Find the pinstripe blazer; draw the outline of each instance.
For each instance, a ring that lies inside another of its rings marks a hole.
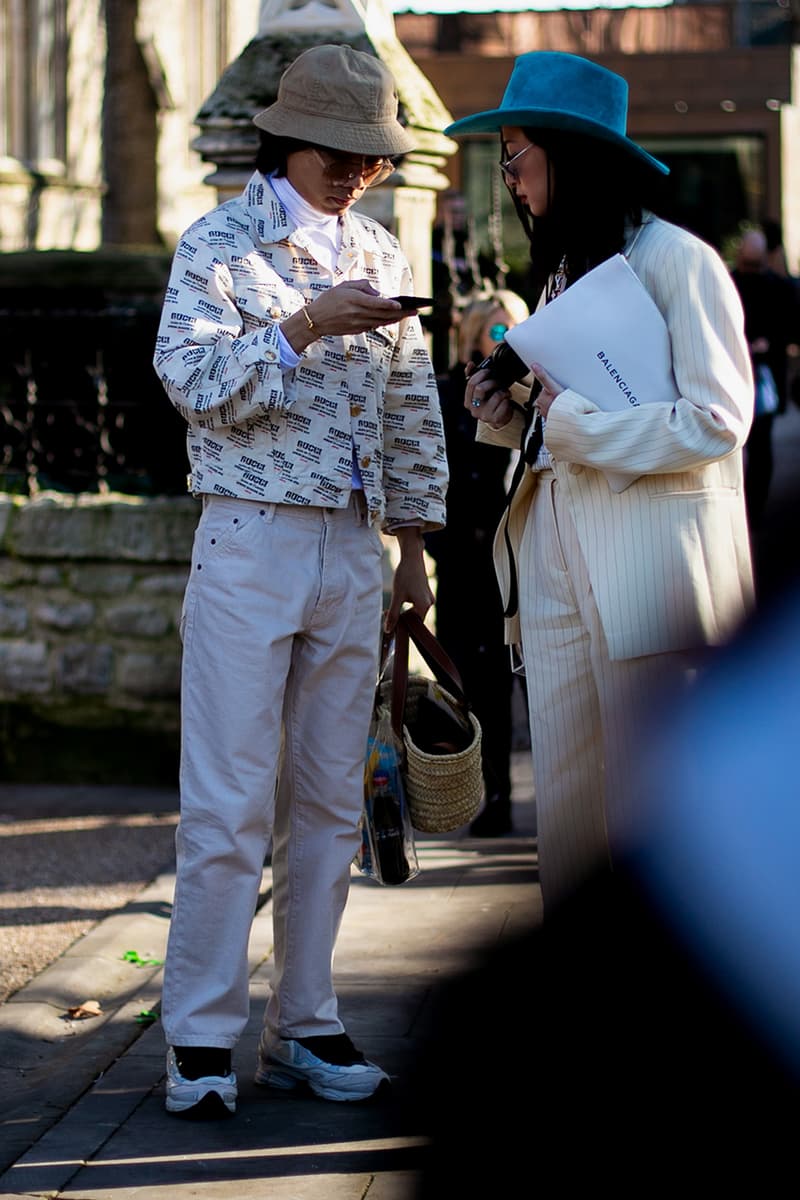
[[[655,301],[669,327],[679,400],[673,404],[648,404],[616,412],[603,411],[588,398],[566,389],[553,402],[546,421],[545,443],[552,456],[558,484],[568,498],[612,660],[724,642],[753,606],[753,583],[750,544],[744,504],[742,449],[753,418],[753,381],[740,300],[719,253],[692,234],[647,213],[638,237],[632,238],[628,261]],[[504,599],[508,598],[510,574],[504,534],[505,523],[514,552],[518,549],[537,479],[536,473],[526,470],[494,540],[495,565]],[[498,432],[480,422],[478,440],[518,447],[522,429],[522,417],[517,415]],[[623,492],[612,491],[602,470],[627,472],[636,478]],[[520,641],[519,615],[506,621],[506,641]],[[520,605],[526,604],[522,582]]]

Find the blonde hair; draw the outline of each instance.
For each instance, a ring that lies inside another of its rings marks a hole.
[[[505,289],[500,289],[488,295],[473,301],[462,310],[458,328],[458,357],[460,362],[467,362],[479,344],[482,332],[491,313],[501,307],[511,319],[511,324],[518,324],[530,315],[528,305],[518,293]]]

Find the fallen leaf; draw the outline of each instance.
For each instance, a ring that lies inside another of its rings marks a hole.
[[[150,1025],[158,1020],[158,1014],[151,1010],[141,1010],[134,1020],[141,1025]]]
[[[91,999],[68,1009],[66,1016],[70,1019],[85,1019],[99,1016],[102,1012],[102,1008],[97,1000]]]

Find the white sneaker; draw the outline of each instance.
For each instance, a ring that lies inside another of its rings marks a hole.
[[[204,1117],[226,1116],[236,1112],[237,1082],[234,1072],[224,1076],[205,1076],[191,1080],[182,1076],[178,1067],[174,1049],[170,1047],[167,1054],[166,1109],[170,1113]]]
[[[330,1038],[331,1048],[337,1051],[336,1056],[355,1060],[344,1064],[330,1063],[318,1057],[296,1040],[284,1040],[264,1028],[259,1042],[258,1063],[255,1078],[257,1084],[283,1089],[293,1089],[305,1082],[318,1097],[335,1101],[357,1101],[371,1097],[384,1082],[389,1082],[389,1076],[379,1067],[363,1058],[344,1033]],[[328,1040],[320,1038],[317,1045]]]

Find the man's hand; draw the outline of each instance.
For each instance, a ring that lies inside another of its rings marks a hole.
[[[400,550],[400,561],[395,569],[390,607],[387,612],[384,624],[385,632],[391,634],[394,630],[404,603],[409,602],[417,614],[423,619],[435,601],[429,584],[423,556],[424,544],[421,527],[416,526],[402,527],[396,531]]]
[[[299,354],[314,341],[325,335],[337,336],[360,333],[398,322],[408,315],[397,301],[381,296],[366,279],[344,282],[322,293],[300,310],[281,323],[281,330],[294,351]]]

